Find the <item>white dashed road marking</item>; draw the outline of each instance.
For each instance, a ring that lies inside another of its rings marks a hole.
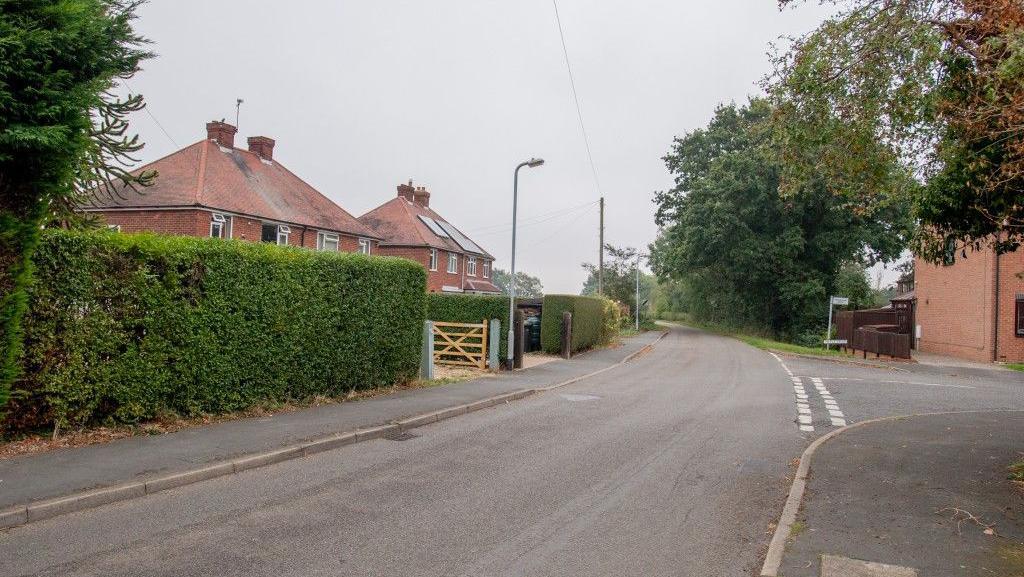
[[[831,426],[842,427],[847,425],[844,414],[830,392],[825,385],[823,377],[803,377],[794,375],[779,356],[774,353],[769,353],[776,359],[791,378],[796,399],[797,415],[799,431],[810,432],[814,431],[812,410],[807,392],[804,386],[803,379],[810,379],[811,383],[821,398],[828,413]],[[926,384],[924,383],[905,383],[909,384]]]

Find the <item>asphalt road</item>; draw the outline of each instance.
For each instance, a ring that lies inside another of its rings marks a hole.
[[[225,575],[403,575],[525,576],[594,575],[736,576],[756,574],[789,486],[790,464],[810,441],[840,425],[887,415],[966,410],[1024,409],[1024,374],[908,365],[880,368],[772,355],[727,338],[676,327],[652,351],[627,364],[561,389],[416,429],[408,440],[376,440],[0,532],[0,575],[140,576]],[[809,412],[811,431],[799,429],[799,409]]]
[[[753,575],[788,488],[789,463],[814,435],[797,430],[790,379],[776,358],[739,342],[687,329],[674,329],[654,350],[624,366],[568,387],[414,430],[414,439],[373,441],[9,530],[0,535],[0,575],[272,575],[276,576],[343,575],[695,575]]]

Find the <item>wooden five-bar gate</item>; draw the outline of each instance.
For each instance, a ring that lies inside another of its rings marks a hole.
[[[487,359],[488,327],[487,320],[485,319],[479,324],[442,322],[432,322],[434,339],[433,360],[438,364],[469,366],[486,369]]]

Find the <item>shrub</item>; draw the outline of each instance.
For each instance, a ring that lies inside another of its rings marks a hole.
[[[572,312],[573,318],[571,351],[575,352],[601,344],[608,335],[605,318],[606,300],[601,298],[569,295],[544,295],[541,329],[541,344],[544,351],[550,353],[558,353],[561,349],[561,324],[564,311]]]
[[[485,319],[499,319],[501,323],[499,347],[499,359],[505,359],[507,348],[508,314],[509,298],[500,296],[456,294],[430,293],[427,297],[427,320],[446,322],[467,323],[479,323]]]
[[[240,410],[263,402],[342,394],[347,390],[380,387],[416,377],[425,309],[425,274],[421,266],[401,259],[313,251],[237,241],[107,233],[46,233],[34,258],[37,280],[32,288],[25,325],[25,353],[7,428],[134,422],[167,413],[194,415]]]

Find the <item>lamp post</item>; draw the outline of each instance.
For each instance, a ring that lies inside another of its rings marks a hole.
[[[514,175],[512,224],[512,237],[511,260],[509,287],[509,320],[507,344],[507,368],[511,371],[514,367],[514,348],[515,344],[514,325],[515,299],[515,284],[516,228],[517,206],[518,176],[519,170],[525,166],[533,168],[544,164],[544,159],[533,158],[521,163],[515,168]]]

